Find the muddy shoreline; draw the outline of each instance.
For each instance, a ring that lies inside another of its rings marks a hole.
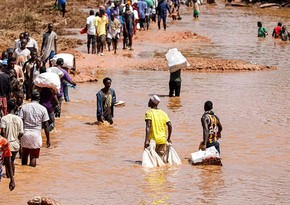
[[[119,41],[118,50],[116,55],[106,50],[104,56],[99,56],[85,53],[86,49],[86,40],[83,39],[83,46],[70,50],[66,51],[75,55],[77,64],[77,74],[73,77],[75,81],[79,83],[84,82],[98,81],[98,73],[104,70],[156,70],[167,71],[168,69],[165,54],[168,49],[173,48],[177,48],[180,50],[186,49],[192,44],[204,41],[210,41],[209,37],[202,36],[195,33],[184,31],[170,31],[170,27],[167,31],[157,30],[156,25],[153,23],[151,29],[147,31],[137,31],[137,33],[134,37],[133,44],[134,50],[132,51],[122,49],[122,39]],[[277,70],[277,67],[264,65],[259,65],[253,62],[249,62],[242,60],[231,60],[207,57],[199,57],[193,56],[189,53],[183,53],[189,63],[191,65],[183,70],[195,72],[241,72],[258,71]],[[76,34],[75,38],[85,38],[87,37]],[[69,37],[74,37],[73,35]]]

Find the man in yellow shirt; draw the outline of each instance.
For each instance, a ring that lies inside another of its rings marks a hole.
[[[97,29],[96,31],[97,39],[97,55],[99,55],[103,56],[103,49],[106,37],[106,26],[108,23],[108,19],[106,15],[105,16],[105,11],[103,7],[101,7],[99,16],[97,16],[95,21],[95,25]]]
[[[163,156],[166,150],[166,141],[171,143],[170,136],[171,138],[172,129],[172,125],[168,116],[165,112],[158,108],[157,107],[160,102],[161,101],[159,97],[155,95],[154,95],[149,99],[148,106],[150,109],[145,113],[146,129],[146,133],[144,147],[145,148],[149,146],[149,141],[151,140],[155,140],[156,144],[156,150],[157,154],[161,157]],[[168,128],[168,133],[167,131]]]

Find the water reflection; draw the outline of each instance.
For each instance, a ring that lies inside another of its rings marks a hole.
[[[213,204],[218,204],[218,200],[217,200],[222,193],[224,188],[225,184],[223,177],[222,167],[220,166],[198,166],[200,167],[196,167],[199,171],[198,175],[200,180],[197,184],[198,188],[201,192],[202,197],[200,196],[199,195],[198,201]]]
[[[171,97],[173,98],[169,98],[168,103],[167,105],[168,109],[172,110],[173,112],[177,112],[179,109],[180,108],[182,107],[181,100],[181,98],[179,97]]]

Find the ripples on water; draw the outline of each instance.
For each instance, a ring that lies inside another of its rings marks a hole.
[[[142,169],[138,162],[141,158],[145,132],[144,115],[150,95],[157,94],[164,96],[168,94],[168,85],[169,73],[157,71],[104,72],[99,74],[99,80],[108,75],[113,79],[112,86],[116,91],[118,100],[126,101],[126,106],[115,110],[115,122],[113,126],[101,126],[91,125],[95,120],[95,94],[102,86],[101,82],[78,85],[78,89],[70,91],[72,101],[68,104],[64,103],[64,115],[57,123],[57,129],[52,137],[53,149],[42,149],[38,167],[34,168],[16,166],[16,189],[11,193],[0,194],[12,204],[25,204],[26,200],[35,195],[51,196],[64,204],[287,204],[289,200],[288,192],[290,180],[289,176],[290,170],[289,162],[290,149],[288,141],[290,120],[289,115],[290,103],[289,86],[289,43],[285,44],[273,39],[269,36],[265,39],[256,39],[256,21],[261,20],[268,29],[269,33],[280,19],[278,15],[272,15],[273,11],[225,7],[220,3],[216,6],[201,6],[200,20],[193,22],[191,16],[184,16],[182,21],[176,25],[176,29],[188,29],[213,38],[210,43],[193,44],[189,49],[193,55],[247,60],[269,65],[276,65],[280,67],[279,71],[234,73],[205,73],[183,72],[181,99],[162,97],[160,107],[167,112],[173,124],[173,143],[183,162],[180,167],[165,167],[150,171]],[[197,167],[189,165],[186,158],[195,151],[202,138],[200,119],[203,112],[203,103],[207,100],[213,100],[215,113],[219,116],[224,127],[221,143],[221,149],[224,167],[201,166]],[[289,10],[278,10],[283,22],[289,23]],[[191,10],[182,9],[185,14],[191,15]],[[172,25],[170,29],[175,29]]]

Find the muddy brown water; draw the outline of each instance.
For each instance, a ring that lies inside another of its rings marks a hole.
[[[261,10],[226,7],[220,1],[217,6],[201,6],[200,20],[192,21],[191,10],[181,7],[184,13],[182,21],[170,26],[169,30],[188,29],[212,38],[212,42],[189,46],[188,52],[195,55],[233,59],[242,59],[259,63],[279,66],[280,70],[263,72],[223,73],[205,73],[183,72],[181,98],[161,97],[160,108],[168,113],[173,125],[172,143],[184,163],[180,166],[165,167],[148,171],[143,169],[138,162],[141,158],[145,131],[144,113],[147,109],[147,101],[151,94],[167,95],[169,73],[158,71],[104,71],[99,74],[99,80],[108,75],[113,79],[112,86],[116,91],[118,100],[126,101],[126,107],[115,108],[114,126],[101,126],[91,125],[95,120],[96,105],[95,94],[102,86],[101,82],[80,84],[76,90],[70,89],[71,102],[63,104],[63,117],[57,120],[57,127],[52,136],[52,149],[42,148],[37,168],[23,167],[17,159],[16,172],[16,188],[12,193],[7,190],[7,178],[0,183],[1,204],[25,204],[27,200],[36,195],[52,197],[63,204],[288,204],[290,199],[288,192],[290,185],[290,156],[289,138],[290,126],[290,97],[289,93],[290,83],[289,43],[283,43],[270,37],[263,39],[256,39],[256,21],[261,20],[268,29],[269,33],[279,20],[290,24],[290,10],[282,9]],[[202,137],[200,118],[203,112],[203,103],[210,98],[214,103],[214,110],[220,118],[224,128],[220,142],[224,167],[206,166],[195,167],[188,164],[186,158],[196,150]]]

